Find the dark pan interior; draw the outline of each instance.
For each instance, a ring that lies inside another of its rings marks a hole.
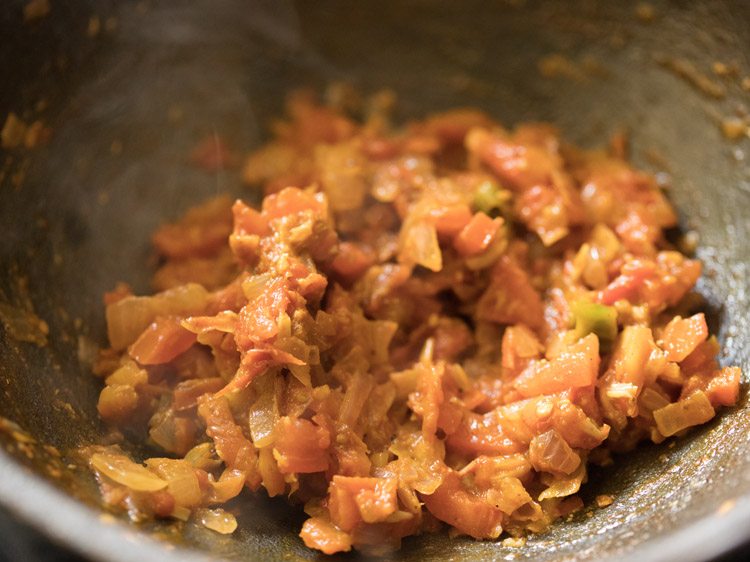
[[[54,2],[47,18],[23,24],[22,1],[6,0],[0,10],[0,122],[10,110],[31,121],[40,116],[54,130],[50,144],[35,150],[0,151],[0,303],[33,310],[49,324],[49,344],[43,347],[15,340],[0,322],[0,415],[21,425],[37,442],[19,445],[6,425],[0,436],[8,453],[0,453],[0,501],[58,538],[93,556],[118,560],[191,558],[182,550],[166,550],[146,538],[150,533],[215,556],[264,560],[316,560],[296,536],[301,517],[282,503],[248,498],[241,502],[240,529],[230,538],[191,527],[179,534],[169,523],[146,526],[143,534],[101,521],[94,512],[65,500],[68,493],[93,506],[97,499],[86,471],[71,468],[42,445],[51,444],[64,452],[80,444],[106,440],[107,430],[97,421],[95,405],[100,382],[90,376],[90,349],[104,342],[102,294],[123,279],[145,293],[151,271],[149,235],[160,222],[177,217],[190,205],[221,190],[244,194],[234,171],[210,175],[187,165],[187,154],[197,141],[215,132],[243,151],[261,143],[270,117],[280,109],[284,93],[297,84],[321,87],[331,80],[346,79],[366,92],[386,86],[398,92],[400,115],[407,118],[458,105],[481,106],[505,123],[545,119],[559,125],[567,138],[588,145],[602,144],[615,129],[629,129],[636,163],[671,177],[669,193],[682,215],[684,227],[698,231],[706,273],[699,284],[725,349],[722,361],[750,371],[750,139],[729,143],[720,132],[719,120],[747,106],[750,93],[741,89],[739,78],[750,75],[750,3],[725,1],[652,2],[652,22],[630,2],[431,2],[420,0],[367,2],[242,0],[106,1],[89,0]],[[394,560],[581,560],[607,557],[646,560],[707,559],[750,536],[750,415],[745,397],[739,407],[672,446],[646,446],[593,476],[585,496],[589,506],[597,493],[614,494],[613,505],[581,514],[517,549],[439,535],[409,539]],[[687,60],[727,92],[716,100],[664,65],[664,57]],[[538,62],[554,54],[563,54],[575,69],[562,76],[543,77]],[[710,70],[715,61],[738,65],[740,77],[717,77]],[[96,14],[102,27],[95,37],[86,34]]]

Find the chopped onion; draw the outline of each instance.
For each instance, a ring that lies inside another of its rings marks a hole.
[[[435,226],[426,221],[419,221],[410,225],[407,221],[402,228],[399,255],[399,261],[403,263],[420,265],[433,271],[440,271],[442,267],[442,255]]]
[[[536,436],[531,440],[529,448],[529,459],[536,470],[561,474],[568,475],[572,473],[578,468],[581,463],[581,459],[562,437],[558,432],[553,429],[540,435]]]
[[[210,481],[211,489],[211,493],[208,500],[212,503],[224,503],[240,494],[244,486],[246,480],[246,476],[244,472],[237,470],[225,470],[217,482]]]
[[[94,453],[90,459],[91,465],[99,472],[117,483],[136,491],[153,492],[167,488],[168,482],[160,478],[152,472],[123,455],[107,453]]]
[[[202,443],[190,449],[185,456],[185,460],[195,468],[201,469],[209,471],[215,469],[222,462],[216,458],[214,447],[212,443]]]
[[[237,526],[236,518],[230,513],[220,508],[215,510],[204,509],[198,510],[196,514],[200,522],[207,528],[221,534],[231,534],[236,530]]]
[[[369,185],[365,180],[365,169],[367,163],[353,144],[343,144],[329,145],[322,144],[316,147],[315,154],[315,163],[319,172],[323,189],[328,198],[331,208],[335,211],[343,211],[360,210]]]
[[[252,441],[256,447],[261,448],[271,445],[274,441],[273,431],[280,416],[279,411],[278,398],[280,387],[277,392],[277,376],[273,371],[257,379],[254,386],[258,393],[258,397],[249,409],[248,422]]]
[[[541,493],[537,499],[540,501],[547,499],[567,497],[576,493],[580,490],[580,487],[586,476],[586,468],[584,463],[580,463],[578,467],[574,473],[568,476],[564,477],[548,475],[543,475],[542,480],[547,480],[548,488]]]
[[[158,316],[177,315],[190,315],[199,314],[204,311],[209,295],[204,287],[195,283],[185,284],[150,297],[128,296],[108,306],[106,310],[106,319],[109,338],[112,348],[116,350],[122,350],[135,341]]]
[[[191,514],[191,510],[185,507],[178,505],[176,505],[171,514],[171,518],[172,517],[179,520],[184,522],[188,520]]]
[[[687,397],[676,402],[654,411],[653,414],[659,432],[666,437],[671,436],[689,427],[702,424],[712,419],[715,413],[709,399],[704,392],[699,390]]]
[[[631,400],[636,398],[638,393],[639,387],[631,383],[615,383],[610,384],[606,391],[607,398],[623,398]]]
[[[242,285],[242,290],[245,297],[250,301],[252,301],[258,297],[266,293],[272,281],[275,279],[273,275],[269,273],[250,276],[243,280]]]

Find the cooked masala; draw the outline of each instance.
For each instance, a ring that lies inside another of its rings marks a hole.
[[[373,553],[398,548],[403,537],[443,529],[480,539],[504,539],[517,544],[584,506],[578,495],[591,463],[607,464],[645,440],[658,443],[712,419],[718,409],[737,402],[741,371],[718,364],[719,343],[709,332],[692,290],[701,273],[701,263],[681,253],[664,235],[677,224],[677,215],[651,175],[631,167],[620,150],[583,150],[563,142],[553,126],[526,123],[509,130],[479,110],[465,108],[439,113],[397,128],[376,103],[355,117],[300,91],[289,97],[286,117],[273,125],[273,139],[246,160],[243,178],[265,194],[258,206],[222,195],[188,211],[182,219],[157,229],[152,240],[162,262],[154,277],[154,294],[136,297],[124,283],[105,296],[109,347],[101,351],[94,370],[104,381],[97,408],[104,421],[162,454],[138,463],[114,446],[85,449],[106,504],[139,520],[155,517],[198,521],[219,532],[232,533],[238,522],[221,505],[247,491],[287,497],[308,514],[299,534],[306,545],[328,554],[355,549]],[[614,498],[597,498],[603,508]]]

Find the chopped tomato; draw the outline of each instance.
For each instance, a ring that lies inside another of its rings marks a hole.
[[[695,350],[697,346],[707,339],[708,335],[708,330],[703,312],[685,319],[676,316],[665,328],[661,338],[661,346],[667,353],[667,357],[669,361],[679,362],[683,360]]]
[[[513,260],[507,256],[502,256],[496,264],[492,272],[492,279],[489,286],[479,299],[477,303],[477,314],[478,318],[504,324],[524,324],[535,330],[540,329],[544,324],[544,309],[540,295],[532,286],[527,273]]]
[[[317,216],[324,218],[327,214],[327,206],[325,198],[319,193],[313,193],[296,188],[288,187],[276,193],[269,195],[264,199],[262,208],[264,217],[265,215],[269,220],[297,214],[304,211],[311,211]]]
[[[421,495],[426,507],[437,518],[451,525],[461,532],[478,539],[489,538],[497,538],[502,532],[503,513],[488,501],[464,489],[458,476],[455,472],[449,472],[442,483],[433,494]]]
[[[196,335],[183,327],[180,322],[179,318],[171,317],[161,317],[152,323],[130,347],[129,352],[131,357],[143,365],[155,365],[167,363],[186,351],[196,342]]]
[[[476,255],[486,250],[494,240],[497,235],[498,231],[504,222],[502,218],[498,218],[492,219],[482,212],[477,212],[458,234],[454,242],[454,246],[461,256],[471,256]]]
[[[373,523],[384,521],[398,509],[398,503],[396,494],[398,483],[397,478],[350,477],[335,475],[332,480],[329,490],[328,503],[332,521],[336,526],[345,531],[351,531],[362,522]]]
[[[240,311],[236,334],[238,346],[241,350],[250,348],[257,343],[268,341],[277,335],[279,329],[278,324],[281,314],[287,311],[290,303],[288,284],[285,278],[278,277],[269,282],[263,291],[259,294]]]
[[[707,394],[713,406],[730,406],[735,405],[739,397],[739,393],[741,378],[741,371],[739,367],[725,367],[717,373],[714,373],[706,388]]]
[[[331,265],[334,272],[341,278],[348,283],[352,283],[362,276],[369,267],[375,263],[375,256],[371,250],[350,242],[341,242],[339,245],[339,250]]]
[[[472,219],[471,210],[467,204],[463,203],[438,208],[431,210],[430,215],[434,222],[436,230],[439,236],[451,239],[461,232]]]
[[[231,199],[225,196],[220,196],[189,210],[182,219],[174,223],[165,224],[156,231],[152,238],[154,244],[160,254],[172,258],[212,256],[225,245],[232,228],[232,222]]]
[[[283,474],[323,472],[329,467],[329,455],[328,450],[331,444],[331,438],[328,430],[307,420],[299,418],[281,417],[274,431],[276,438],[274,445],[274,456],[278,463],[279,471]]]
[[[522,397],[530,397],[542,394],[551,394],[574,388],[592,386],[596,383],[600,362],[598,338],[592,333],[570,346],[558,356],[549,361],[543,360],[531,363],[519,376],[514,382],[514,387]]]

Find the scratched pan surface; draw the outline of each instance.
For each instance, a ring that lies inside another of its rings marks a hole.
[[[233,172],[210,175],[189,167],[185,156],[197,141],[214,132],[246,150],[262,141],[268,118],[278,111],[285,91],[298,84],[321,87],[332,79],[347,79],[365,91],[387,86],[399,93],[401,115],[407,117],[457,105],[478,105],[506,123],[548,119],[561,127],[566,137],[585,144],[600,144],[616,129],[629,128],[636,162],[654,171],[669,171],[673,186],[669,192],[687,226],[699,232],[706,273],[699,284],[725,349],[722,361],[750,371],[750,168],[750,139],[731,144],[721,136],[717,121],[750,100],[735,78],[721,79],[726,97],[714,100],[655,61],[664,56],[686,59],[708,75],[715,60],[737,64],[741,75],[750,75],[750,5],[739,2],[654,2],[655,18],[650,24],[637,19],[634,5],[626,2],[490,2],[313,2],[206,0],[142,2],[84,1],[52,2],[52,12],[40,21],[22,24],[22,2],[6,0],[0,9],[0,121],[11,110],[30,121],[40,116],[54,131],[50,144],[34,151],[0,151],[0,303],[26,307],[28,298],[50,329],[48,346],[17,342],[0,326],[0,415],[19,423],[37,442],[20,446],[1,431],[5,452],[0,454],[0,502],[47,534],[92,557],[116,560],[190,560],[207,556],[252,560],[317,560],[296,537],[301,514],[279,502],[248,498],[241,502],[240,530],[228,538],[190,527],[180,533],[167,523],[139,527],[101,520],[89,476],[41,447],[50,443],[62,451],[107,437],[94,411],[99,384],[89,373],[87,350],[104,341],[101,295],[121,279],[146,292],[150,269],[149,233],[163,220],[177,217],[191,204],[220,191],[242,192]],[[614,494],[615,504],[563,523],[519,549],[438,535],[409,539],[394,560],[584,560],[608,557],[632,560],[706,560],[750,537],[750,417],[744,397],[739,406],[670,448],[647,446],[594,475],[585,496],[589,506],[596,493]],[[564,54],[581,76],[542,78],[536,64],[551,54]],[[102,27],[93,38],[86,33],[95,14]]]

